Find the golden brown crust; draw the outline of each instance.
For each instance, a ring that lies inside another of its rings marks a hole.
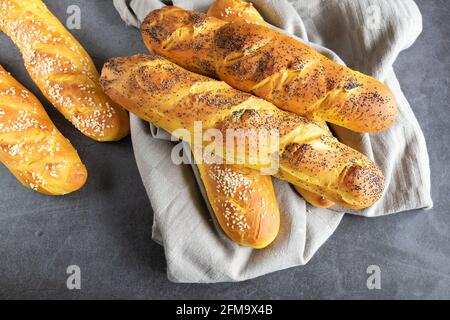
[[[380,198],[383,191],[384,179],[380,170],[374,163],[358,152],[340,143],[334,138],[323,135],[314,140],[310,140],[306,143],[293,142],[287,145],[281,154],[279,174],[277,176],[305,189],[313,192],[340,205],[351,208],[358,209],[367,207]]]
[[[247,23],[261,25],[265,25],[265,21],[259,13],[255,8],[251,2],[247,2],[240,0],[216,0],[209,8],[207,12],[207,16],[215,17],[224,21],[229,22],[235,22],[242,21]]]
[[[0,161],[5,164],[23,185],[38,192],[49,195],[63,195],[80,189],[84,184],[87,178],[87,172],[76,151],[70,143],[58,130],[51,121],[40,102],[27,90],[0,66]]]
[[[208,17],[204,14],[185,10],[175,7],[164,7],[149,14],[141,25],[141,30],[144,41],[151,50],[192,71],[219,78],[237,89],[252,93],[273,103],[280,108],[312,118],[328,121],[358,132],[370,132],[383,130],[391,125],[395,119],[397,112],[395,97],[385,85],[373,78],[335,63],[308,46],[286,35],[266,26],[237,22],[228,23],[213,17]]]
[[[90,57],[82,47],[56,18],[52,14],[41,0],[30,0],[26,1],[12,0],[2,0],[0,6],[0,29],[6,33],[20,49],[24,60],[25,66],[31,77],[49,101],[70,121],[84,134],[93,139],[100,141],[112,141],[119,140],[129,133],[129,124],[127,112],[115,104],[103,93],[98,83],[99,75]]]
[[[169,132],[184,128],[194,135],[194,121],[201,121],[204,130],[211,129],[218,129],[224,132],[228,129],[236,129],[241,128],[248,131],[263,129],[278,129],[281,144],[275,149],[271,146],[261,147],[266,159],[271,158],[276,152],[280,154],[280,169],[277,176],[285,180],[347,207],[362,208],[370,206],[381,196],[383,189],[383,175],[373,162],[363,155],[331,137],[325,129],[301,116],[283,111],[266,101],[236,90],[224,83],[188,71],[156,55],[136,55],[126,58],[115,58],[106,63],[102,71],[101,83],[106,93],[115,101],[144,120],[149,121]],[[253,163],[247,158],[250,148],[246,140],[245,157],[240,159],[246,166],[258,169],[265,167],[266,163],[259,162]],[[227,153],[235,150],[224,150],[227,158]]]
[[[327,199],[322,196],[304,189],[300,187],[294,185],[295,190],[303,197],[305,201],[306,201],[315,207],[320,208],[329,208],[333,206],[334,204],[333,202]]]
[[[280,219],[279,210],[273,187],[272,181],[270,176],[261,175],[260,171],[235,165],[219,164],[210,164],[204,163],[197,165],[212,208],[219,224],[226,235],[239,244],[260,249],[269,245],[276,237],[279,231]]]
[[[227,22],[243,22],[251,24],[266,25],[265,21],[259,13],[251,3],[240,0],[216,0],[210,7],[207,13],[207,16],[212,16]],[[293,186],[296,190],[304,199],[312,205],[319,208],[328,208],[334,205],[334,203],[326,199],[322,196],[296,186]],[[317,123],[321,125],[324,129],[329,130],[327,124],[323,121],[316,119]]]
[[[141,25],[141,32],[148,49],[153,52],[162,55],[163,53],[160,47],[171,53],[171,57],[166,57],[181,65],[179,62],[184,63],[184,67],[194,72],[217,78],[216,69],[216,60],[214,30],[218,29],[227,23],[218,19],[212,20],[208,18],[208,28],[201,27],[206,23],[207,18],[205,14],[183,10],[177,7],[170,7],[176,14],[165,15],[173,11],[164,8],[163,11],[153,11],[149,14]],[[195,31],[195,38],[190,41],[177,41],[180,36],[185,39],[192,38],[191,35]],[[159,45],[149,45],[149,43],[154,43]]]

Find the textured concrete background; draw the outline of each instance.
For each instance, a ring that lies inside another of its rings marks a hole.
[[[411,212],[374,219],[346,216],[338,229],[307,266],[282,271],[238,284],[231,283],[210,285],[182,284],[171,283],[166,279],[164,254],[162,248],[151,240],[152,211],[134,161],[130,139],[111,144],[99,144],[84,137],[46,103],[48,112],[58,127],[72,142],[78,150],[90,173],[90,178],[84,189],[72,195],[59,198],[45,197],[23,188],[4,166],[0,167],[0,298],[124,298],[164,299],[175,298],[305,298],[450,298],[450,170],[450,111],[449,107],[450,53],[450,0],[419,0],[418,4],[424,17],[424,32],[412,48],[401,54],[395,66],[401,84],[423,128],[428,144],[431,161],[433,198],[436,206],[432,210]],[[82,11],[82,29],[73,32],[94,59],[99,69],[106,58],[146,51],[136,30],[125,27],[109,1],[60,0],[46,2],[57,16],[65,21],[67,7],[72,4],[78,4]],[[15,47],[4,35],[0,33],[0,63],[29,88],[44,102],[43,98],[24,70],[19,53]],[[69,291],[66,287],[66,267],[72,264],[80,265],[82,273],[82,288],[78,291]],[[380,265],[382,273],[382,290],[368,290],[366,286],[366,268],[372,264]]]

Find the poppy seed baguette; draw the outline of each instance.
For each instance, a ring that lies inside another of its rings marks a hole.
[[[235,88],[255,95],[273,103],[279,108],[305,116],[311,119],[319,119],[339,125],[358,132],[374,132],[388,128],[395,120],[397,112],[396,100],[389,88],[374,78],[333,62],[310,47],[280,32],[266,26],[241,22],[228,22],[197,12],[185,10],[177,7],[167,6],[149,13],[141,25],[141,33],[146,45],[151,51],[168,59],[189,70],[222,80]]]

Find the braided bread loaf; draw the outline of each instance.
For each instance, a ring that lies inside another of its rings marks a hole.
[[[223,80],[235,88],[252,93],[271,102],[280,108],[314,119],[324,120],[360,132],[371,132],[383,130],[391,125],[395,119],[397,111],[395,99],[391,92],[385,85],[373,78],[335,63],[308,46],[286,35],[266,26],[239,22],[228,23],[213,17],[207,17],[205,14],[168,6],[151,12],[142,23],[141,31],[145,44],[155,53],[167,58],[188,70]]]
[[[102,92],[98,82],[99,75],[92,60],[82,47],[56,18],[52,14],[41,0],[0,0],[0,29],[6,33],[19,48],[22,54],[25,66],[31,77],[49,101],[86,136],[99,141],[113,141],[121,139],[129,133],[129,124],[127,112],[115,104]]]
[[[352,208],[361,208],[368,207],[381,197],[383,189],[383,175],[377,166],[365,156],[329,136],[323,128],[300,116],[280,110],[268,102],[232,88],[224,82],[217,81],[188,71],[155,55],[137,55],[127,58],[116,58],[107,62],[102,70],[101,84],[106,93],[115,101],[131,112],[171,133],[182,127],[195,136],[195,122],[201,122],[203,130],[216,129],[225,134],[229,130],[257,131],[265,129],[276,130],[279,134],[279,145],[275,151],[270,145],[259,146],[260,151],[266,155],[265,159],[279,155],[279,170],[276,176],[302,188],[321,195],[341,205]],[[249,143],[245,141],[245,157],[237,159],[247,166],[257,169],[262,168],[267,164],[249,161]],[[225,149],[225,158],[236,150]]]

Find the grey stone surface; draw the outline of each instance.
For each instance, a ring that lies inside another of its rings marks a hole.
[[[450,100],[450,30],[447,25],[450,18],[450,2],[446,0],[419,0],[418,4],[424,17],[424,32],[412,48],[402,53],[394,66],[403,88],[425,133],[430,153],[434,206],[433,210],[409,212],[373,219],[346,216],[336,232],[307,266],[281,271],[246,282],[209,285],[171,283],[166,279],[163,248],[151,241],[152,211],[135,164],[130,139],[110,144],[97,143],[82,136],[47,103],[46,108],[57,126],[72,141],[90,171],[90,178],[85,188],[74,194],[59,198],[42,196],[22,187],[4,166],[0,167],[0,298],[69,299],[110,298],[132,299],[211,298],[255,299],[262,298],[314,299],[319,298],[397,298],[450,298],[450,110],[448,104]],[[72,32],[91,54],[99,68],[107,58],[146,51],[136,30],[125,27],[109,1],[49,0],[47,4],[54,13],[63,20],[67,18],[66,9],[71,4],[78,4],[82,11],[82,28]],[[24,70],[18,51],[4,35],[0,33],[0,63],[40,98],[46,102]],[[82,273],[82,290],[69,291],[66,287],[66,267],[72,264],[80,265]],[[366,285],[366,268],[373,264],[379,265],[382,271],[381,290],[367,290]]]

